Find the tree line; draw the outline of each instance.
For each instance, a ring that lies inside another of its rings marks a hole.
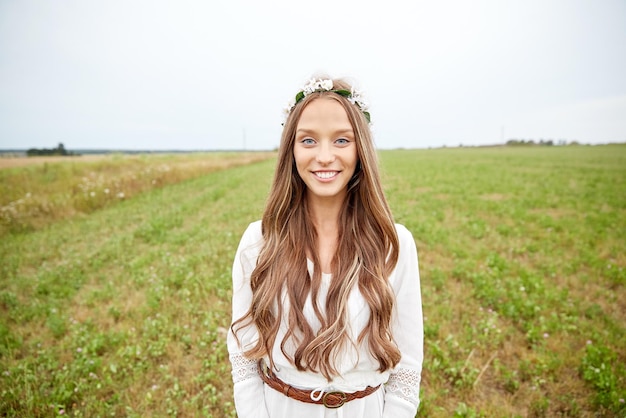
[[[579,145],[578,141],[573,141],[569,142],[565,140],[561,140],[555,141],[551,139],[546,140],[542,139],[536,142],[532,139],[527,140],[521,139],[509,139],[506,143],[506,145],[511,146],[537,146],[535,145],[544,146],[551,146],[558,145],[556,146],[573,145]]]
[[[56,148],[31,148],[26,151],[27,156],[74,156],[81,155],[76,153],[66,150],[63,143],[59,143]]]

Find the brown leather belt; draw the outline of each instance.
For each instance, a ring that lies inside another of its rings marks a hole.
[[[303,402],[323,405],[327,408],[338,408],[342,406],[347,402],[367,396],[375,392],[381,386],[371,387],[369,386],[365,389],[357,392],[347,393],[340,391],[333,391],[325,392],[319,400],[312,399],[310,394],[314,391],[299,389],[294,387],[280,380],[265,364],[262,359],[259,362],[259,373],[262,379],[268,386],[290,398]]]

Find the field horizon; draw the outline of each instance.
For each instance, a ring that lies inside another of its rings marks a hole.
[[[2,198],[3,220],[0,248],[0,415],[9,417],[88,416],[174,416],[235,417],[225,336],[230,322],[231,265],[240,236],[247,225],[261,217],[276,162],[273,152],[251,157],[226,153],[218,155],[115,157],[104,161],[66,162],[0,169]],[[380,151],[383,184],[395,218],[413,233],[419,254],[425,321],[425,356],[419,417],[567,417],[626,416],[626,145],[538,147],[473,147]]]

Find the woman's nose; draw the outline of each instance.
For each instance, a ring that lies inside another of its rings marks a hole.
[[[326,165],[331,163],[335,160],[335,156],[332,149],[330,145],[322,143],[318,150],[319,150],[316,157],[317,162],[321,164]]]

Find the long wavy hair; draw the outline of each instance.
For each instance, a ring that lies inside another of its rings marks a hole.
[[[272,353],[282,321],[286,320],[286,334],[280,343],[280,348],[287,359],[300,371],[308,370],[320,373],[329,381],[339,374],[336,367],[339,354],[350,345],[368,344],[371,355],[378,361],[380,372],[393,368],[400,361],[400,352],[393,340],[390,327],[394,302],[394,295],[388,279],[398,260],[399,245],[392,215],[382,189],[378,167],[377,156],[368,122],[359,107],[337,93],[323,91],[310,94],[294,107],[284,125],[274,178],[262,220],[262,232],[264,243],[251,276],[252,300],[250,308],[244,316],[235,321],[232,328],[234,332],[253,323],[259,333],[259,338],[255,345],[244,353],[248,358],[258,359],[268,355],[271,368],[274,364]],[[331,282],[323,310],[318,303],[318,295],[322,278],[317,247],[317,232],[312,223],[306,197],[307,188],[297,171],[293,153],[297,127],[301,114],[308,104],[322,97],[335,100],[343,106],[354,131],[358,161],[356,170],[348,185],[348,192],[340,214],[337,250],[331,262]],[[356,286],[370,307],[370,320],[354,342],[349,335],[348,297]],[[321,327],[316,333],[304,315],[304,306],[309,299]],[[334,89],[350,90],[351,86],[343,80],[333,80]],[[308,274],[307,256],[311,257],[314,266],[313,275]],[[283,303],[285,296],[289,299],[287,304]]]

